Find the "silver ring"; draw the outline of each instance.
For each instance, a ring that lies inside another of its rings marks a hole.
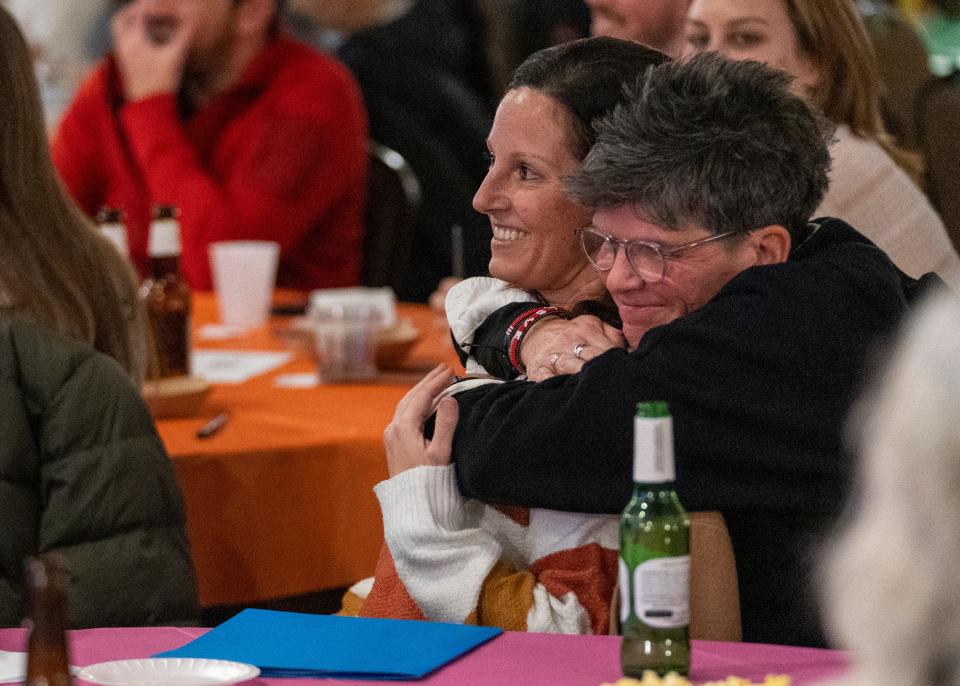
[[[551,354],[549,365],[555,374],[559,374],[556,364],[562,354],[559,352],[555,352]]]
[[[576,359],[582,359],[581,356],[582,351],[590,345],[590,344],[583,342],[576,344],[573,350],[573,354]]]

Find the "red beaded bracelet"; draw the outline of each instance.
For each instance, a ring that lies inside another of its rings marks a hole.
[[[524,337],[534,323],[548,317],[560,317],[568,320],[572,318],[571,312],[552,306],[544,306],[525,311],[514,320],[507,329],[506,336],[510,338],[508,349],[508,359],[512,367],[518,374],[525,375],[527,371],[520,358],[520,348]]]

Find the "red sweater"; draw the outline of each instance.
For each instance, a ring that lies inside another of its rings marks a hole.
[[[73,197],[90,216],[105,204],[125,211],[131,254],[138,269],[145,274],[150,207],[158,203],[174,204],[180,208],[184,274],[195,289],[211,289],[208,249],[211,242],[238,239],[274,240],[282,245],[277,285],[305,289],[357,284],[361,261],[362,218],[367,154],[366,118],[360,93],[350,73],[341,64],[283,36],[268,44],[247,68],[239,82],[214,98],[186,120],[179,112],[176,95],[164,94],[125,104],[118,69],[108,57],[80,89],[63,120],[53,143],[53,159]]]

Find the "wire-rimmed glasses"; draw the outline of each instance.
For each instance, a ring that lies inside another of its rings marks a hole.
[[[586,256],[593,266],[600,271],[609,271],[613,266],[620,248],[625,250],[628,263],[638,276],[648,282],[654,283],[661,281],[665,273],[667,259],[683,251],[736,235],[740,232],[729,231],[668,248],[649,241],[620,239],[602,232],[592,227],[587,227],[575,230]]]

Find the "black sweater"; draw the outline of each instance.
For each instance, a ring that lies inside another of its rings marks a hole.
[[[736,276],[714,298],[698,310],[647,333],[636,351],[612,350],[587,363],[579,374],[552,378],[540,384],[513,381],[459,394],[460,418],[453,448],[462,493],[486,501],[573,511],[615,513],[622,510],[631,492],[633,408],[641,400],[668,400],[674,421],[678,495],[689,511],[720,510],[726,518],[735,553],[739,578],[744,641],[824,646],[812,591],[819,543],[844,505],[850,460],[844,445],[844,423],[880,343],[891,334],[917,293],[938,279],[931,275],[919,283],[900,273],[880,249],[839,220],[825,220],[782,264],[753,267]],[[494,349],[503,347],[505,323],[527,304],[494,312],[476,342]],[[503,361],[502,351],[478,348],[480,362],[493,366]]]

